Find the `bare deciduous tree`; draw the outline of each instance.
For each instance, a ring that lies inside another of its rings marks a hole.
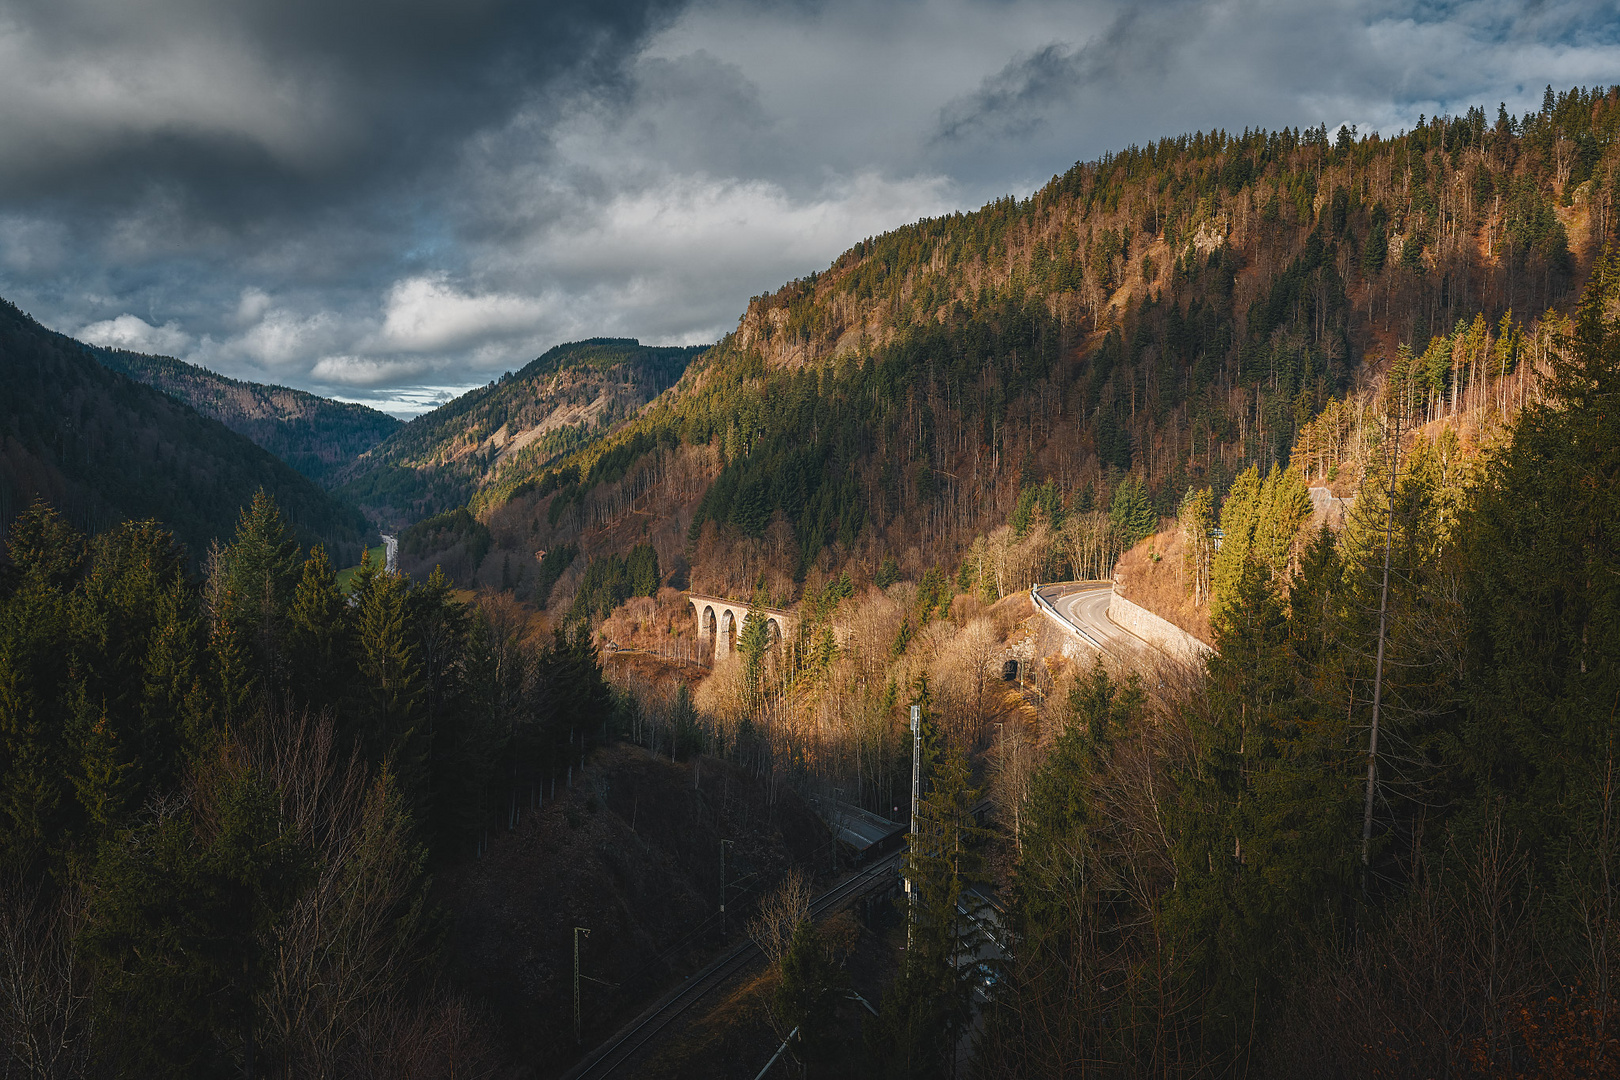
[[[1000,736],[992,748],[990,796],[1001,820],[1011,825],[1015,844],[1021,853],[1022,849],[1021,829],[1023,812],[1035,766],[1034,745],[1025,737],[1023,724],[1015,715],[1003,723]]]
[[[779,966],[789,947],[794,931],[800,923],[809,917],[810,887],[802,871],[794,870],[762,901],[756,917],[748,926],[749,935],[773,967]]]
[[[0,887],[0,1033],[7,1062],[0,1072],[53,1080],[85,1076],[89,1065],[89,989],[75,951],[75,937],[84,909],[78,894],[49,898],[41,889],[10,880]]]
[[[339,756],[331,717],[305,714],[270,723],[248,754],[251,764],[276,783],[285,818],[315,852],[315,876],[273,931],[272,965],[257,1004],[265,1021],[267,1057],[277,1052],[286,1076],[337,1077],[355,1039],[401,1009],[416,1007],[401,996],[427,959],[425,897],[420,888],[423,853],[412,839],[410,819],[388,772],[369,779],[364,762],[357,755]]]

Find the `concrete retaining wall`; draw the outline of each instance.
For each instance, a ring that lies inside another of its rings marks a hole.
[[[1109,602],[1108,617],[1119,626],[1175,657],[1198,658],[1214,652],[1211,648],[1195,637],[1166,620],[1122,597],[1115,591]]]

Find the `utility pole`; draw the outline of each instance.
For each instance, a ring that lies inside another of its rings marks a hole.
[[[1385,651],[1387,620],[1387,608],[1391,562],[1394,507],[1401,435],[1400,417],[1397,412],[1393,441],[1388,493],[1385,554],[1381,593],[1379,628],[1375,667],[1375,682],[1369,743],[1361,857],[1363,872],[1362,890],[1365,896],[1370,868],[1370,843],[1373,819],[1376,778],[1376,759],[1378,742],[1382,691],[1382,670]]]
[[[913,756],[910,839],[913,855],[916,850],[918,826],[920,791],[920,734],[921,712],[920,705],[912,704],[910,711],[910,723],[914,739]],[[908,948],[910,947],[912,927],[915,921],[916,894],[913,885],[909,866],[904,883],[908,900]]]
[[[579,941],[581,933],[588,937],[590,929],[574,926],[573,949],[574,972],[573,981],[573,1017],[576,1046],[581,1042],[581,1010]]]
[[[725,850],[726,846],[734,841],[722,839],[720,843],[720,907],[722,942],[725,940],[727,928],[726,923],[726,891]]]
[[[914,737],[911,805],[911,830],[914,835],[917,830],[920,793],[920,731],[921,711],[919,705],[912,705],[910,711],[910,726]]]
[[[837,831],[843,819],[843,814],[840,803],[843,788],[834,788],[835,796],[833,802],[833,826],[830,847],[831,854],[830,863],[830,871],[833,877],[837,877],[838,867]]]

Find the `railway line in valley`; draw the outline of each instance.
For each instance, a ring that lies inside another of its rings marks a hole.
[[[658,1000],[564,1075],[564,1080],[599,1080],[604,1077],[633,1075],[626,1067],[682,1016],[761,954],[752,940],[744,939]],[[900,865],[901,854],[896,851],[822,892],[810,903],[811,918],[819,919],[835,913],[860,897],[892,881]]]

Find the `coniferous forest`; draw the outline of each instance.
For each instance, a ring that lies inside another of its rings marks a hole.
[[[187,555],[157,522],[134,522],[85,538],[42,503],[12,524],[4,589],[5,942],[11,1065],[37,1075],[357,1075],[407,1067],[410,1054],[431,1070],[470,1053],[432,959],[441,928],[427,892],[431,868],[478,848],[491,822],[509,815],[611,733],[612,700],[587,631],[561,632],[540,647],[518,639],[509,620],[453,599],[441,575],[415,584],[364,559],[347,592],[340,590],[324,548],[300,550],[267,495],[244,508],[234,538],[209,550],[201,574],[187,573]],[[408,1028],[416,1041],[392,1046]]]
[[[1620,89],[1549,89],[1539,113],[1432,117],[1394,138],[1317,128],[1182,135],[1077,165],[1036,192],[863,239],[824,270],[754,298],[733,332],[703,351],[604,337],[564,347],[397,430],[368,419],[362,452],[295,431],[326,492],[222,425],[96,362],[90,350],[5,308],[0,363],[33,370],[32,399],[0,414],[0,1048],[7,1077],[520,1077],[566,1075],[665,994],[696,986],[737,946],[749,964],[617,1065],[619,1076],[754,1076],[763,1065],[809,1077],[1609,1077],[1620,1069]],[[1045,584],[1108,597],[1090,638],[1030,591]],[[818,900],[877,868],[884,884],[839,909]],[[376,529],[398,530],[398,567],[376,560]],[[687,594],[728,599],[742,617],[715,618]],[[893,828],[869,848],[852,819]],[[212,385],[165,360],[171,382]]]

